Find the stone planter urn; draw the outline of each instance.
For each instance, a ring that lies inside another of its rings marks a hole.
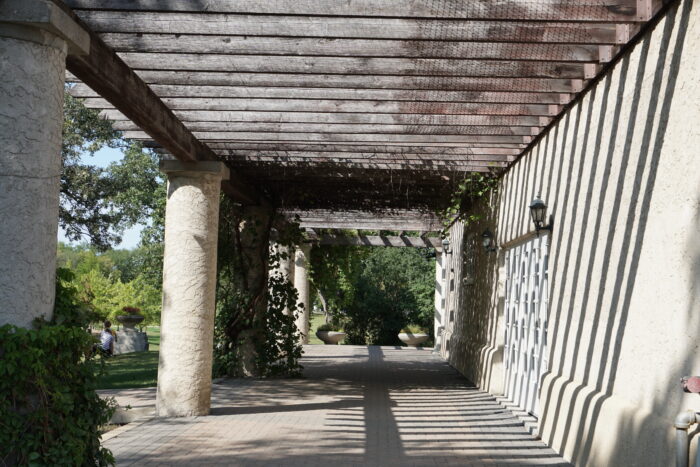
[[[135,330],[135,326],[144,320],[144,316],[137,314],[130,314],[128,315],[120,315],[116,317],[118,322],[122,324],[125,330]]]
[[[402,332],[398,334],[399,339],[407,345],[407,346],[417,348],[421,344],[428,340],[429,336],[428,334],[422,333]]]
[[[336,345],[346,337],[346,333],[342,332],[334,331],[317,331],[316,335],[319,339],[323,341],[325,345]]]

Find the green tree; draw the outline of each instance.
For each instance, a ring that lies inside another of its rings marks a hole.
[[[123,230],[139,223],[147,223],[164,202],[165,190],[164,180],[158,169],[157,154],[143,148],[140,143],[122,139],[120,133],[112,129],[110,122],[100,116],[98,111],[86,108],[82,101],[65,94],[62,154],[61,193],[59,223],[70,240],[86,239],[96,248],[103,251],[120,241]],[[100,168],[84,162],[84,156],[92,156],[101,148],[119,148],[125,153],[121,161],[110,164],[107,168]]]

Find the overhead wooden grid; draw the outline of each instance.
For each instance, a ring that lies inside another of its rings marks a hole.
[[[181,160],[220,159],[227,161],[234,175],[226,191],[244,203],[266,199],[292,212],[302,210],[308,216],[340,210],[387,210],[405,218],[410,212],[439,210],[449,198],[454,185],[469,172],[502,172],[512,163],[665,4],[663,0],[66,0],[67,4],[94,34],[91,57],[69,60],[68,80],[77,83],[70,92],[104,113],[126,137],[139,139]]]

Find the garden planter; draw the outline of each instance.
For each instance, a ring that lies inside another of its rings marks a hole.
[[[336,345],[346,337],[346,333],[342,332],[332,331],[317,331],[315,335],[327,345]]]
[[[404,332],[398,334],[399,339],[403,342],[410,347],[417,347],[421,344],[428,340],[429,335],[424,333],[402,333]]]
[[[124,326],[125,330],[129,329],[133,330],[135,326],[144,320],[144,316],[137,314],[131,314],[129,315],[120,315],[116,317],[117,321],[118,321]]]

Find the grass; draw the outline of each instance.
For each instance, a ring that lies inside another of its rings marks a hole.
[[[314,314],[312,313],[310,317],[310,325],[309,340],[309,344],[323,345],[323,343],[315,334],[317,329],[320,325],[325,324],[325,318],[323,314]]]
[[[98,389],[122,389],[152,387],[156,386],[157,378],[160,332],[160,327],[149,327],[145,330],[148,334],[149,351],[131,353],[110,357],[106,362],[106,374],[101,377],[98,384]],[[315,334],[317,328],[326,322],[323,314],[312,314],[310,318],[309,344],[323,345],[323,343]]]
[[[98,389],[122,389],[151,387],[156,386],[157,378],[160,332],[159,327],[147,327],[146,332],[148,333],[149,351],[145,352],[137,352],[114,356],[107,359],[106,366],[106,374],[102,376],[98,383]]]

